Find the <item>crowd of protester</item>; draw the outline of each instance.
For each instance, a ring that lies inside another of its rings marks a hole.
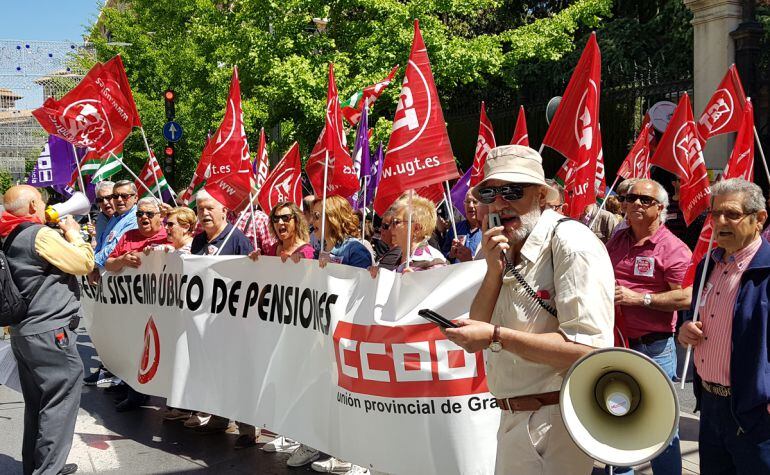
[[[88,277],[95,282],[103,270],[114,272],[137,267],[151,251],[199,255],[243,255],[258,263],[261,256],[276,256],[289,266],[304,259],[317,260],[321,269],[331,263],[368,269],[373,278],[383,269],[400,273],[427,270],[483,258],[482,241],[489,205],[479,200],[479,190],[469,190],[459,211],[409,192],[397,200],[382,216],[362,215],[344,198],[306,196],[301,206],[286,201],[269,210],[246,210],[240,214],[228,209],[203,190],[197,194],[195,211],[185,206],[172,207],[153,198],[138,198],[137,188],[130,181],[101,182],[96,189],[97,216],[89,230],[96,268]],[[601,206],[589,205],[579,219],[605,244],[615,272],[616,343],[643,352],[655,360],[673,380],[676,376],[676,354],[674,337],[683,318],[677,316],[692,307],[692,287],[681,287],[700,228],[693,231],[682,225],[675,182],[671,198],[662,184],[651,179],[630,179],[623,181]],[[261,431],[253,426],[215,415],[168,406],[163,416],[167,421],[183,421],[185,428],[204,433],[237,431],[236,449],[255,447]],[[314,471],[333,473],[368,473],[366,469],[333,457],[320,460],[320,451],[280,435],[262,447],[262,451],[292,453],[286,464],[295,468],[312,463]],[[119,380],[102,366],[83,380],[86,385],[99,385],[116,396],[116,411],[138,410],[149,399]],[[675,437],[669,448],[651,462],[655,473],[675,473],[682,470],[679,440]],[[566,214],[564,188],[548,179],[544,209]],[[691,329],[687,337],[694,341],[701,336]],[[770,228],[761,233],[765,241],[770,235]],[[617,468],[615,474],[628,469]]]

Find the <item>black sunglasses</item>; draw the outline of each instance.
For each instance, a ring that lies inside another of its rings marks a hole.
[[[98,203],[104,202],[108,202],[112,200],[112,195],[109,195],[101,197],[96,197],[96,200],[94,200]]]
[[[115,193],[111,195],[111,199],[116,199],[120,198],[124,200],[126,200],[136,195],[133,193],[129,194],[125,193]]]
[[[155,217],[155,216],[160,213],[148,211],[137,211],[136,214],[137,218],[142,218],[140,217],[146,216],[151,219]]]
[[[292,214],[288,214],[290,215],[276,215],[271,218],[272,222],[278,224],[276,223],[282,222],[287,223],[293,219],[294,219],[294,215]]]
[[[658,200],[652,197],[644,195],[634,194],[629,193],[625,197],[625,201],[629,204],[634,204],[638,199],[643,206],[649,206],[653,204],[658,203]]]
[[[387,223],[383,222],[380,227],[384,230],[388,230],[391,226],[391,223]]]
[[[502,197],[506,201],[515,201],[521,199],[523,196],[525,188],[533,185],[531,184],[510,184],[497,187],[492,187],[492,186],[480,188],[477,191],[478,196],[480,201],[485,204],[492,204],[498,195]]]

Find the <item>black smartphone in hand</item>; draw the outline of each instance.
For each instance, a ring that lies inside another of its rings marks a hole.
[[[418,311],[418,315],[427,320],[435,324],[444,328],[455,328],[459,327],[456,324],[437,313],[429,309],[422,309]]]

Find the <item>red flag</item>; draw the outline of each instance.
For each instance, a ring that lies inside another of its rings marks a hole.
[[[594,183],[597,172],[597,163],[601,150],[598,125],[601,72],[601,58],[595,34],[592,33],[571,78],[544,139],[542,143],[558,151],[574,164],[574,180],[571,187],[568,183],[565,191],[572,196],[568,210],[571,217],[578,218],[587,206],[596,202],[596,187]]]
[[[204,148],[200,162],[204,163],[208,161],[210,165],[209,170],[210,174],[206,181],[204,188],[211,196],[228,208],[235,210],[246,201],[251,190],[251,181],[252,171],[248,144],[243,123],[243,113],[241,105],[241,97],[237,66],[233,72],[225,114],[222,123],[212,138]]]
[[[601,58],[595,34],[592,34],[580,58],[544,139],[543,144],[555,149],[568,159],[574,162],[579,163],[587,161],[585,152],[593,150],[598,129],[598,122],[601,70]]]
[[[264,129],[263,127],[260,132],[260,138],[257,156],[253,165],[253,170],[256,182],[255,186],[257,194],[267,179],[269,171],[269,159],[266,148],[266,139]]]
[[[473,165],[473,169],[470,180],[470,187],[474,186],[483,180],[484,176],[483,168],[490,150],[496,146],[493,127],[486,114],[485,104],[482,100],[481,106],[479,130]]]
[[[102,65],[97,63],[81,81],[81,82],[59,100],[49,97],[40,108],[36,109],[32,113],[44,129],[51,134],[56,135],[78,147],[84,147],[102,156],[122,145],[132,129],[135,119],[128,99],[118,87],[110,87],[102,74]]]
[[[567,205],[566,211],[569,213],[571,203],[578,183],[582,183],[582,188],[587,189],[590,179],[590,175],[586,174],[591,170],[585,169],[579,176],[573,162],[566,159],[556,174],[556,179],[565,189],[565,202]],[[603,149],[601,139],[601,131],[599,131],[598,138],[598,153],[594,170],[594,184],[595,196],[604,197],[606,192],[606,178],[603,157]],[[580,206],[579,202],[574,206]]]
[[[264,212],[269,213],[276,204],[283,202],[292,202],[302,208],[301,164],[301,160],[298,143],[296,141],[289,150],[275,167],[259,191],[258,200],[261,207]]]
[[[373,85],[366,87],[362,91],[358,91],[349,99],[341,105],[341,113],[350,124],[354,126],[358,124],[361,116],[363,107],[370,107],[382,93],[386,87],[390,84],[400,66],[396,65],[385,79]]]
[[[392,131],[383,165],[382,176],[374,202],[374,209],[381,216],[399,195],[410,189],[417,189],[430,185],[459,177],[434,81],[426,48],[419,27],[418,20],[414,21],[414,38],[395,116]]]
[[[153,152],[150,156],[138,175],[139,179],[135,180],[135,185],[137,189],[140,197],[144,197],[151,196],[155,198],[158,198],[162,186],[167,186],[166,181],[160,166]],[[143,186],[142,182],[150,189],[148,190]]]
[[[697,123],[697,132],[703,146],[710,137],[722,134],[737,131],[741,124],[746,97],[735,65],[731,65],[717,89],[706,106]]]
[[[603,158],[603,147],[601,130],[599,130],[597,142],[598,150],[598,154],[596,159],[595,176],[595,189],[596,197],[603,198],[605,197],[606,189],[606,176]]]
[[[514,132],[510,144],[513,145],[518,145],[529,146],[528,134],[524,107],[520,106],[519,112],[518,114]]]
[[[680,181],[680,205],[685,220],[688,225],[694,221],[696,217],[708,208],[710,193],[708,176],[689,101],[689,96],[685,93],[680,100],[654,154],[649,163],[665,169],[679,177]]]
[[[142,127],[139,115],[128,80],[122,60],[121,55],[117,55],[102,65],[101,71],[103,72],[102,76],[107,80],[105,82],[108,87],[117,87],[127,99],[131,115],[133,115],[133,127]]]
[[[747,100],[744,107],[742,120],[733,150],[721,179],[741,178],[752,183],[754,178],[754,138],[753,131],[754,123],[752,101]],[[709,241],[712,233],[712,218],[708,215],[692,256],[692,260],[683,282],[683,288],[693,284],[697,265],[707,253]]]
[[[616,174],[626,179],[633,178],[650,178],[650,165],[649,161],[650,157],[650,135],[651,123],[646,123],[640,131],[636,141]]]
[[[325,119],[325,125],[313,149],[306,165],[306,172],[317,196],[322,196],[325,184],[327,197],[337,195],[349,197],[358,191],[360,187],[357,174],[354,168],[352,159],[348,150],[343,126],[337,89],[335,84],[333,64],[330,63],[327,96],[327,103]],[[328,161],[328,168],[326,182],[324,184],[324,170]]]
[[[749,99],[745,104],[741,125],[738,131],[734,147],[723,174],[724,179],[737,178],[741,178],[750,182],[754,181],[754,149],[755,145],[754,128],[754,120],[753,105]]]

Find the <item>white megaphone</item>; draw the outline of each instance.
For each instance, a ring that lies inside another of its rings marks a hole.
[[[671,380],[653,360],[638,351],[622,348],[606,348],[589,353],[574,363],[564,378],[560,395],[560,406],[562,418],[571,437],[581,450],[595,460],[614,466],[632,466],[644,463],[654,458],[666,449],[677,432],[679,416],[679,403]]]
[[[86,215],[90,210],[91,204],[86,195],[81,192],[75,192],[67,201],[50,206],[45,209],[46,222],[54,224],[59,222],[61,218],[67,215]]]

